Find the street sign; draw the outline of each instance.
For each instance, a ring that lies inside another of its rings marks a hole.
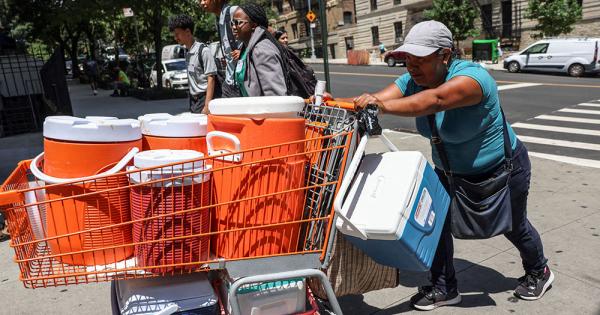
[[[316,15],[311,9],[306,15],[307,20],[312,23],[313,22],[314,22],[317,16]]]
[[[125,8],[121,9],[123,10],[124,17],[133,17],[134,15],[134,13],[132,9],[130,8]]]
[[[310,28],[316,28],[316,23],[310,23]]]

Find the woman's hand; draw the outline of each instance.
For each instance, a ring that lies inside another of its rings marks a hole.
[[[327,92],[324,92],[322,96],[322,102],[324,102],[334,100],[334,96]],[[314,104],[315,100],[315,96],[313,95],[312,94],[309,98],[310,103]]]
[[[354,104],[357,109],[362,109],[368,105],[371,104],[377,105],[378,108],[382,111],[383,111],[383,102],[376,97],[372,94],[367,93],[363,93],[363,94],[359,96],[354,98],[353,101]]]
[[[239,60],[240,56],[240,50],[233,50],[231,54],[234,61],[235,59],[235,61]]]

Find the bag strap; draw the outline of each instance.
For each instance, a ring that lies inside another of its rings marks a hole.
[[[197,60],[197,64],[201,66],[202,72],[201,70],[201,74],[204,74],[205,70],[205,67],[203,57],[202,55],[205,48],[207,48],[207,45],[201,42],[199,42],[200,48],[199,47],[198,52],[196,55]]]
[[[444,169],[444,172],[451,180],[452,176],[452,172],[447,154],[442,140],[439,134],[439,130],[435,121],[435,114],[431,114],[427,116],[429,125],[431,132],[431,143],[435,146]],[[503,124],[503,138],[504,154],[506,165],[512,171],[512,157],[513,157],[511,144],[510,139],[508,135],[508,129],[505,115],[503,111],[502,107],[500,107],[500,111],[502,116]]]

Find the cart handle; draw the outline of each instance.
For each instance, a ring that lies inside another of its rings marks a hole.
[[[110,169],[103,173],[97,174],[90,176],[78,178],[59,178],[50,176],[44,173],[37,167],[39,160],[43,158],[44,154],[43,152],[41,153],[33,159],[30,165],[30,169],[33,175],[38,179],[50,184],[59,184],[71,182],[79,182],[94,179],[105,176],[114,175],[125,167],[134,157],[139,151],[138,147],[134,147],[114,166]]]

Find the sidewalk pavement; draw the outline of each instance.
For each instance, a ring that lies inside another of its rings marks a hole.
[[[479,62],[483,67],[489,70],[500,71],[507,71],[503,68],[503,64],[500,62],[496,64],[489,62]],[[339,58],[337,59],[328,59],[329,64],[336,65],[348,65],[348,61],[347,58]],[[304,58],[303,61],[307,64],[323,64],[323,58],[310,59],[312,58]],[[386,62],[381,61],[378,57],[377,59],[371,59],[369,65],[370,66],[387,66]]]
[[[512,291],[517,285],[516,279],[523,275],[518,252],[507,240],[501,237],[480,241],[455,241],[455,261],[460,290],[463,295],[463,302],[458,306],[440,308],[429,314],[600,314],[600,213],[600,197],[598,193],[597,180],[600,176],[600,169],[585,168],[532,157],[532,178],[529,202],[529,219],[541,234],[545,252],[556,278],[553,288],[546,293],[542,300],[530,302],[513,298]],[[0,314],[82,314],[110,314],[109,283],[92,284],[32,290],[23,288],[18,279],[20,270],[12,261],[14,254],[7,241],[0,244],[0,295],[1,299]],[[400,287],[370,292],[363,295],[339,297],[345,315],[419,313],[409,307],[408,300],[416,291],[416,286],[427,283],[427,274],[400,272]],[[76,115],[113,113],[108,110],[127,106],[127,112],[139,110],[146,112],[182,112],[186,107],[185,99],[169,102],[145,102],[127,98],[116,99],[88,96],[88,91],[78,86],[70,86]],[[428,141],[414,134],[387,131],[387,136],[402,150],[416,150],[422,152],[430,159],[430,149]],[[0,139],[4,154],[13,150],[24,156],[26,151],[39,152],[31,148],[27,149],[31,142],[41,143],[41,134],[20,136],[21,141]],[[376,138],[369,143],[369,152],[380,152],[386,149]],[[3,158],[3,164],[12,164]]]

